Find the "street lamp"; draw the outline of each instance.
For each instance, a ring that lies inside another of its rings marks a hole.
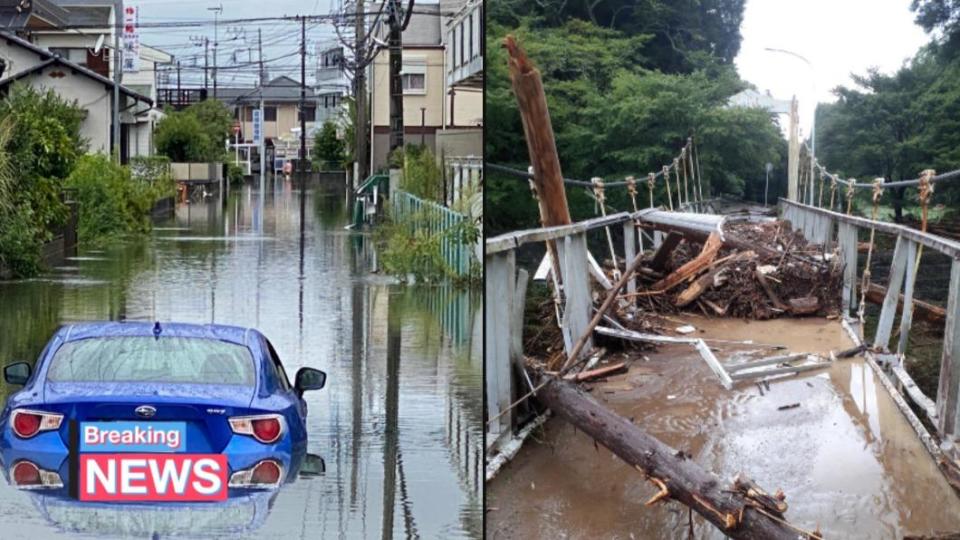
[[[809,67],[811,74],[811,81],[813,97],[813,116],[811,130],[811,141],[810,164],[811,176],[815,166],[815,133],[817,100],[816,95],[816,72],[812,63],[805,57],[797,53],[783,49],[766,47],[764,50],[789,55],[802,61]],[[808,204],[813,204],[813,190],[808,190]]]

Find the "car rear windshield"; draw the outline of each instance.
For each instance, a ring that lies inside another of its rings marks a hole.
[[[255,381],[254,361],[250,351],[244,346],[211,339],[196,338],[123,336],[125,337],[91,338],[64,343],[56,352],[47,375],[48,380],[56,382],[138,382],[220,384],[253,386]]]

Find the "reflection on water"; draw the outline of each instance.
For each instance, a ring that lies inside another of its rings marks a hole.
[[[326,370],[330,379],[325,390],[304,394],[308,404],[309,452],[323,456],[327,472],[289,484],[267,498],[223,507],[223,515],[197,519],[187,536],[218,536],[212,524],[204,535],[204,524],[226,517],[253,525],[229,536],[285,539],[326,537],[435,538],[479,537],[482,528],[481,435],[480,391],[481,377],[479,294],[445,288],[407,289],[368,272],[376,257],[365,237],[342,229],[347,220],[342,193],[307,192],[305,232],[301,243],[298,192],[285,182],[275,182],[264,191],[245,188],[220,201],[178,207],[175,218],[159,225],[148,240],[83,252],[39,279],[0,283],[0,361],[34,360],[58,324],[82,320],[172,320],[201,323],[213,322],[257,327],[272,341],[290,375],[304,365]],[[72,502],[40,500],[0,483],[0,521],[16,518],[19,525],[13,538],[75,537],[77,533],[120,536],[140,518],[126,508],[100,512]],[[161,519],[155,537],[174,532],[174,526]],[[0,382],[0,401],[18,389]]]

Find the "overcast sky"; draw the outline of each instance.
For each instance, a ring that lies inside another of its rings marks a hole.
[[[762,92],[769,90],[775,98],[788,99],[795,94],[800,102],[801,130],[805,137],[809,132],[812,116],[813,81],[816,86],[817,101],[835,101],[830,90],[839,85],[853,85],[850,73],[864,73],[869,67],[876,67],[885,72],[894,72],[930,38],[914,22],[914,15],[909,11],[910,0],[805,0],[801,2],[778,0],[747,0],[741,32],[743,40],[736,64],[742,78],[754,84]],[[807,58],[814,66],[813,73],[802,61],[783,54],[764,51],[766,47],[790,50]]]

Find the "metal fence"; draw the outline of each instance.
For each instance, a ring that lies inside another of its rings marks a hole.
[[[442,258],[450,269],[458,276],[468,275],[474,258],[471,252],[471,247],[457,231],[458,227],[468,220],[467,216],[453,211],[435,202],[424,200],[398,189],[391,196],[391,208],[394,218],[399,222],[409,222],[416,232],[424,231],[431,235],[440,235],[440,250]]]

